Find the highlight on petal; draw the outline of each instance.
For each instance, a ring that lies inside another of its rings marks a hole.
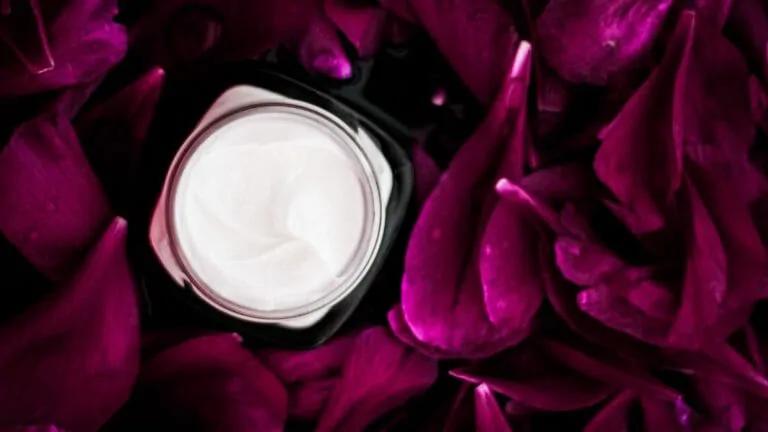
[[[309,28],[300,43],[299,52],[299,59],[307,70],[340,80],[349,79],[352,75],[352,67],[350,61],[345,53],[335,29],[327,19],[317,19],[311,23]]]
[[[105,189],[117,211],[124,211],[128,204],[130,192],[129,188],[133,183],[135,165],[138,161],[142,146],[152,120],[164,81],[165,74],[162,68],[153,68],[138,79],[102,103],[79,115],[75,123],[76,129],[96,173],[105,185]]]
[[[448,4],[440,0],[409,0],[410,7],[416,19],[433,39],[440,50],[466,84],[480,101],[490,103],[503,83],[505,70],[514,55],[520,40],[511,17],[497,0],[459,0]]]
[[[375,327],[364,331],[358,336],[344,365],[340,380],[326,405],[317,427],[317,432],[339,431],[352,432],[364,430],[371,422],[429,388],[437,378],[437,366],[435,362],[409,349],[393,338],[385,328]]]
[[[325,13],[355,48],[359,56],[365,58],[374,55],[380,46],[388,14],[381,8],[376,6],[356,4],[349,0],[323,0]]]
[[[474,398],[475,404],[476,428],[476,432],[513,432],[507,420],[499,407],[494,395],[486,384],[482,384],[475,388]]]
[[[69,121],[57,115],[43,115],[20,126],[16,129],[7,146],[0,151],[0,209],[0,230],[20,251],[31,262],[42,272],[53,280],[60,280],[70,273],[88,248],[108,222],[109,207],[98,180],[91,170]]]
[[[114,0],[95,0],[72,2],[31,2],[28,7],[21,6],[21,2],[14,2],[10,16],[0,22],[0,38],[5,39],[22,61],[0,59],[0,96],[17,96],[51,90],[85,83],[98,79],[113,65],[122,58],[126,48],[126,36],[123,27],[112,21],[117,9]]]
[[[138,338],[139,334],[137,295],[126,255],[126,222],[118,219],[111,224],[91,251],[78,272],[49,297],[0,327],[0,409],[0,424],[55,424],[67,431],[94,431],[104,424],[128,398],[137,373],[139,356]]]
[[[551,0],[537,21],[538,36],[543,56],[551,67],[563,77],[572,82],[602,85],[618,79],[648,62],[648,57],[673,2],[669,0],[640,1],[634,0]]]
[[[402,308],[405,321],[416,339],[436,351],[459,357],[478,357],[488,355],[514,344],[528,334],[529,320],[539,302],[536,288],[523,287],[527,296],[522,294],[524,315],[520,320],[497,325],[489,319],[480,264],[483,252],[481,247],[485,225],[499,201],[493,188],[493,168],[500,159],[502,173],[521,175],[524,162],[524,114],[530,65],[530,47],[523,43],[511,68],[509,77],[485,121],[459,151],[424,205],[412,233],[406,254],[402,290]],[[505,286],[498,291],[515,290],[515,280],[511,287]],[[502,214],[498,219],[506,224]],[[491,275],[486,267],[485,276]]]
[[[27,2],[17,2],[13,4],[8,3],[8,10],[0,15],[0,40],[6,43],[18,60],[22,62],[29,72],[34,74],[41,73],[51,69],[55,66],[49,43],[45,25],[43,18],[43,13],[38,0],[31,0]]]
[[[537,347],[525,346],[500,354],[500,358],[487,361],[488,364],[482,364],[451,370],[451,375],[463,381],[474,384],[484,384],[494,391],[511,399],[512,403],[526,407],[526,411],[557,412],[578,410],[596,405],[616,391],[616,384],[591,377],[580,373],[558,359],[549,355]]]
[[[241,346],[241,340],[236,334],[215,334],[195,338],[171,347],[150,358],[143,367],[136,397],[137,427],[165,428],[169,430],[180,430],[184,428],[206,431],[283,431],[287,413],[287,396],[282,383],[250,352]]]

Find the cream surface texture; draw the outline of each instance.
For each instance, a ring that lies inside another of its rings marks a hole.
[[[211,135],[191,156],[182,173],[176,189],[175,220],[178,239],[189,263],[203,279],[214,286],[219,295],[237,304],[254,306],[261,310],[285,309],[299,306],[320,297],[336,286],[338,275],[343,273],[362,240],[366,209],[361,172],[354,161],[323,128],[292,114],[265,113],[242,116]]]

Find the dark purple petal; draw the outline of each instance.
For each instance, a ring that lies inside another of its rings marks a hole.
[[[192,339],[160,352],[145,364],[140,377],[138,399],[143,427],[162,427],[168,430],[182,430],[186,428],[203,431],[283,431],[287,413],[287,395],[281,382],[251,353],[241,346],[240,339],[236,334],[216,334]]]
[[[732,2],[732,9],[727,21],[726,30],[730,36],[741,49],[754,67],[756,72],[764,84],[768,85],[768,6],[763,0],[738,0]]]
[[[645,431],[650,432],[683,432],[687,430],[685,426],[688,420],[688,415],[685,409],[680,413],[676,412],[674,405],[669,402],[647,397],[643,397],[640,401],[642,406]]]
[[[339,377],[334,377],[301,383],[289,390],[289,395],[288,414],[290,418],[306,421],[316,420],[321,415],[323,408],[333,392],[339,381]]]
[[[544,341],[542,345],[547,352],[563,364],[589,377],[614,385],[630,389],[641,395],[646,395],[668,401],[677,403],[682,400],[682,396],[671,388],[660,382],[638,366],[630,364],[625,360],[613,359],[606,353],[602,353],[599,357],[587,354],[564,343],[552,340]]]
[[[515,379],[485,375],[480,375],[470,370],[451,370],[451,375],[470,383],[486,385],[493,390],[528,408],[547,412],[558,411],[571,411],[596,405],[614,392],[614,387],[610,384],[597,381],[591,378],[567,372],[555,366],[547,375],[539,376],[520,376]]]
[[[96,431],[127,400],[139,366],[137,295],[126,255],[126,222],[117,218],[108,228],[74,277],[49,297],[0,327],[0,409],[0,424],[37,423],[53,423],[71,431]]]
[[[36,74],[42,73],[53,68],[55,64],[50,48],[42,11],[38,0],[31,0],[27,2],[16,2],[12,4],[8,1],[9,10],[0,15],[0,40],[6,43],[16,57],[27,69],[29,73]]]
[[[520,39],[516,31],[511,17],[497,0],[462,0],[454,1],[449,4],[440,0],[409,0],[410,8],[418,21],[431,36],[442,53],[479,100],[490,104],[505,79],[504,75],[514,55]]]
[[[633,232],[641,234],[660,229],[665,225],[665,209],[682,182],[683,151],[677,116],[676,92],[682,91],[676,82],[678,70],[688,64],[693,37],[693,16],[685,13],[671,40],[662,63],[626,104],[610,125],[601,132],[602,144],[595,158],[594,169],[600,180],[611,190],[620,204],[619,215]]]
[[[522,128],[520,121],[525,118],[521,112],[525,107],[528,72],[530,65],[530,50],[527,44],[523,44],[505,85],[485,121],[458,153],[423,207],[412,233],[405,260],[405,270],[402,286],[402,307],[405,320],[416,339],[444,353],[452,353],[457,357],[471,357],[484,356],[514,344],[528,333],[528,324],[496,326],[489,318],[483,294],[481,271],[478,264],[482,252],[479,247],[484,223],[498,201],[493,186],[492,168],[500,158],[506,171],[521,171],[520,147],[523,135],[519,131],[508,137],[508,128]]]
[[[563,275],[570,281],[578,285],[587,286],[596,284],[608,276],[627,267],[624,263],[610,251],[601,245],[575,239],[565,236],[557,239],[555,243],[555,256],[558,268]]]
[[[705,409],[707,418],[712,422],[720,425],[730,431],[740,431],[745,430],[747,419],[746,409],[742,393],[737,389],[717,381],[712,381],[705,379],[699,379],[697,387],[698,392],[701,396]]]
[[[630,391],[626,391],[619,394],[603,407],[590,421],[584,429],[584,432],[612,432],[626,430],[628,419],[628,413],[630,406],[636,399],[636,395]]]
[[[493,394],[487,385],[481,384],[476,388],[474,393],[476,424],[476,432],[513,432],[502,412]]]
[[[4,37],[25,60],[19,61],[0,59],[0,96],[16,96],[46,91],[89,82],[100,78],[104,72],[122,58],[126,47],[126,38],[124,28],[111,20],[117,11],[116,2],[107,0],[89,0],[73,2],[46,2],[41,6],[36,2],[30,3],[28,11],[25,7],[12,8],[10,21],[0,23]],[[20,29],[10,29],[9,22],[14,26],[27,25],[31,27]],[[33,34],[34,42],[26,40]],[[16,17],[16,12],[22,16]],[[13,19],[20,18],[20,22]]]
[[[6,427],[0,427],[0,432],[68,432],[64,430],[53,425],[49,425],[41,426],[36,425],[34,426],[28,426]]]
[[[718,317],[719,306],[724,300],[727,287],[727,267],[725,253],[717,231],[707,211],[704,207],[698,192],[690,183],[686,182],[685,189],[690,214],[689,231],[687,238],[687,259],[685,277],[682,290],[679,309],[669,335],[669,342],[675,346],[694,349],[713,339],[712,327]]]
[[[382,8],[375,6],[355,4],[348,0],[324,0],[324,12],[356,49],[358,55],[362,57],[369,57],[376,53],[381,43],[387,17],[387,13]]]
[[[549,64],[562,76],[570,81],[601,84],[618,79],[647,62],[651,50],[673,1],[668,0],[639,1],[635,0],[551,0],[537,22],[538,33],[542,54]]]
[[[71,272],[89,246],[97,237],[109,220],[109,207],[98,180],[92,172],[81,149],[74,131],[68,120],[56,115],[43,115],[18,127],[7,146],[0,153],[0,219],[0,231],[42,272],[54,280],[60,280]]]
[[[407,348],[391,336],[387,329],[378,327],[365,330],[357,337],[344,365],[341,378],[327,404],[317,426],[317,432],[342,431],[348,432],[362,431],[374,420],[429,388],[437,377],[437,366],[435,362]]]
[[[274,349],[266,349],[258,351],[258,357],[284,382],[289,384],[325,378],[339,374],[355,342],[356,333],[336,337],[318,348],[301,351]]]
[[[313,21],[306,33],[301,40],[299,48],[299,57],[302,63],[307,70],[337,79],[346,79],[352,76],[352,66],[345,53],[335,29],[330,21],[326,19],[318,19]]]

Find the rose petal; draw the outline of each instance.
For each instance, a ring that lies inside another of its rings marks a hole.
[[[509,79],[484,123],[458,153],[425,204],[411,235],[406,257],[402,288],[402,306],[405,320],[416,339],[443,352],[459,357],[484,356],[516,343],[528,333],[527,326],[495,326],[489,321],[483,298],[480,271],[476,262],[479,243],[475,237],[479,235],[489,212],[498,200],[491,185],[483,195],[482,186],[488,183],[489,169],[502,154],[507,153],[507,165],[514,166],[519,143],[514,140],[508,150],[504,145],[505,131],[504,127],[510,116],[520,118],[525,105],[528,71],[530,64],[530,52],[524,43],[512,68]]]
[[[69,273],[108,222],[109,208],[98,180],[91,171],[73,130],[67,119],[55,115],[43,115],[18,127],[7,146],[0,153],[0,207],[4,209],[0,214],[0,231],[42,272],[52,279],[60,280]]]
[[[337,79],[349,79],[352,75],[352,66],[345,53],[335,29],[327,19],[318,19],[312,22],[300,43],[299,52],[299,57],[302,63],[307,70]]]
[[[481,384],[475,390],[475,405],[476,427],[476,432],[512,432],[512,430],[498,405],[497,401],[487,385]]]
[[[410,0],[410,7],[417,20],[431,36],[440,50],[477,98],[484,102],[491,102],[504,79],[505,68],[511,61],[519,42],[519,38],[511,18],[496,0],[459,0],[448,4],[440,0]]]
[[[682,144],[677,138],[676,112],[669,96],[680,90],[676,84],[677,70],[688,64],[693,36],[693,15],[685,14],[671,40],[662,63],[626,104],[616,118],[601,134],[602,144],[595,158],[594,167],[597,176],[613,193],[621,204],[623,212],[618,215],[634,233],[641,234],[660,229],[665,223],[665,208],[682,182]]]
[[[138,366],[138,317],[136,292],[126,255],[126,222],[117,218],[108,228],[74,277],[51,296],[0,328],[0,409],[0,423],[54,423],[68,430],[79,431],[96,431],[126,401],[133,385]]]
[[[116,2],[107,0],[91,0],[77,2],[47,3],[40,8],[37,2],[30,3],[30,12],[23,8],[11,10],[14,16],[10,18],[14,25],[20,24],[14,20],[16,12],[27,16],[31,13],[35,20],[24,20],[35,27],[25,30],[10,31],[9,26],[0,24],[17,52],[22,54],[27,66],[20,62],[0,61],[0,96],[17,96],[51,90],[84,83],[98,79],[110,67],[122,58],[126,47],[126,37],[123,27],[111,21],[117,11]],[[31,45],[20,40],[15,36],[36,34],[39,54],[27,50]],[[34,72],[27,70],[31,63],[36,63],[31,68]]]
[[[165,428],[172,431],[181,428],[191,428],[195,430],[209,431],[283,431],[287,410],[287,397],[282,384],[254,355],[241,346],[239,336],[232,334],[217,334],[191,339],[163,351],[148,361],[141,374],[138,398],[141,427]]]
[[[267,364],[278,377],[285,383],[294,383],[325,378],[337,374],[341,369],[355,342],[356,334],[333,337],[330,341],[315,349],[301,351],[272,349],[266,349],[258,351],[258,357]]]
[[[538,34],[543,56],[559,74],[570,81],[597,84],[604,84],[632,71],[647,62],[652,47],[673,2],[669,0],[638,1],[634,0],[552,0],[537,21]]]
[[[590,421],[584,429],[584,432],[611,432],[625,430],[627,426],[628,417],[628,413],[630,406],[636,399],[636,395],[630,391],[624,391],[615,397],[600,410]]]
[[[326,402],[328,401],[339,381],[338,377],[321,379],[300,384],[289,391],[289,395],[288,414],[290,418],[308,421],[317,419],[321,414]]]
[[[363,331],[357,338],[343,368],[341,379],[330,398],[316,428],[318,432],[337,431],[362,431],[372,421],[430,387],[437,377],[437,366],[435,362],[405,347],[392,337],[385,328],[376,327]]]
[[[717,321],[719,305],[723,302],[726,291],[727,264],[724,250],[717,231],[695,188],[686,182],[685,190],[689,201],[690,215],[690,232],[687,239],[688,245],[686,270],[680,307],[676,315],[675,324],[670,328],[669,342],[676,346],[696,349],[713,338],[712,327]]]
[[[385,11],[380,7],[364,5],[357,5],[348,0],[324,0],[324,12],[352,44],[361,58],[369,57],[376,53],[381,43],[387,17]]]
[[[38,0],[31,0],[27,2],[17,2],[13,5],[8,4],[9,10],[0,15],[0,40],[4,41],[11,50],[24,65],[31,74],[42,73],[51,69],[55,66],[49,43],[42,12]]]

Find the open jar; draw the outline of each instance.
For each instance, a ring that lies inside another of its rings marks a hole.
[[[151,299],[161,290],[164,298],[212,320],[217,328],[231,329],[277,345],[306,346],[318,344],[338,329],[355,308],[378,274],[401,223],[410,194],[412,175],[407,156],[398,143],[368,119],[329,96],[282,75],[256,68],[245,76],[241,65],[233,75],[219,75],[216,84],[186,102],[191,87],[171,88],[161,101],[148,145],[165,147],[163,163],[154,158],[148,168],[156,176],[165,171],[149,217],[148,232],[152,258],[142,260],[145,289]],[[204,105],[201,100],[209,101],[194,125],[188,119]]]

